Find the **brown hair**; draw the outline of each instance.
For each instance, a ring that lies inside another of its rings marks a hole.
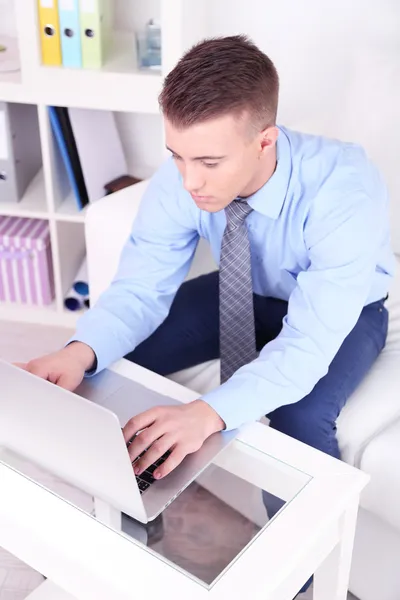
[[[220,116],[231,113],[238,117],[242,116],[244,112],[248,111],[253,126],[259,130],[276,123],[279,88],[279,77],[273,62],[245,35],[232,36],[207,39],[199,43],[186,52],[166,78],[159,99],[161,111],[175,127],[182,128]]]

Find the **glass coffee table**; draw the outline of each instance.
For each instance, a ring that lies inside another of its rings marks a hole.
[[[0,546],[46,576],[46,580],[29,596],[30,600],[123,600],[137,596],[168,599],[235,599],[292,600],[310,576],[314,573],[314,600],[345,600],[346,596],[360,493],[369,481],[366,474],[275,431],[260,422],[241,428],[236,440],[165,510],[156,532],[148,537],[144,528],[123,515],[121,527],[112,507],[31,464],[28,457],[18,456],[4,448],[0,454]],[[114,370],[150,388],[185,402],[197,398],[198,394],[124,360],[113,366]]]

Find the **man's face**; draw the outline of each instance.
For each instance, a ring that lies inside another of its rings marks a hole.
[[[226,207],[232,200],[241,195],[245,196],[256,191],[251,189],[252,182],[256,179],[262,163],[260,159],[265,152],[262,146],[262,133],[249,135],[250,128],[247,115],[240,120],[231,115],[226,115],[202,123],[196,124],[184,129],[176,129],[165,117],[166,146],[171,151],[182,178],[185,189],[191,194],[194,201],[200,209],[210,212],[216,212]]]

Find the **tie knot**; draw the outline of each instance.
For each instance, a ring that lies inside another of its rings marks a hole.
[[[247,216],[251,213],[253,209],[249,206],[247,202],[244,200],[235,199],[225,208],[225,212],[227,220],[228,225],[238,226],[242,224],[245,220]]]

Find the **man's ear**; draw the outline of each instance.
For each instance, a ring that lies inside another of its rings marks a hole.
[[[269,126],[260,132],[260,157],[265,154],[271,149],[275,146],[277,139],[278,139],[279,131],[278,127],[274,126]]]

